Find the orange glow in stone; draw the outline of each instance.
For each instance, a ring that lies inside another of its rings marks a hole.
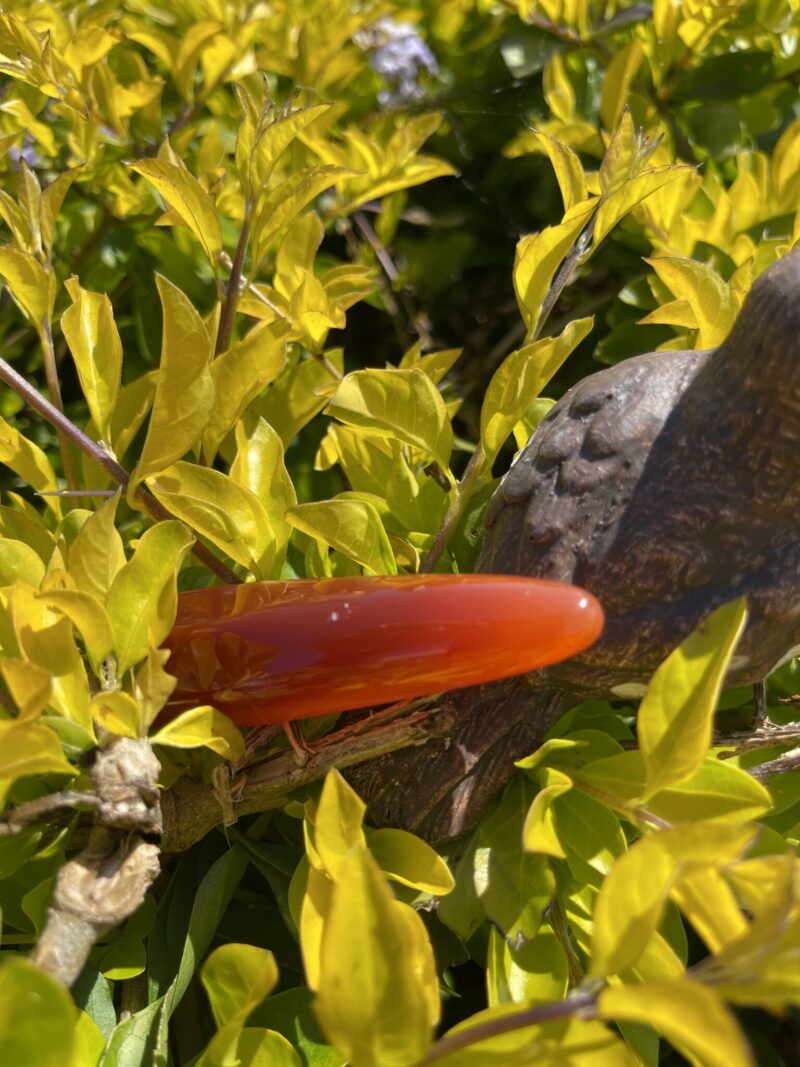
[[[603,617],[599,603],[587,592],[567,584],[508,576],[478,575],[410,575],[393,577],[362,577],[248,583],[181,593],[176,624],[164,645],[173,652],[166,668],[179,679],[167,713],[198,704],[213,704],[240,725],[267,724],[386,704],[525,673],[575,655],[593,643],[602,631]]]

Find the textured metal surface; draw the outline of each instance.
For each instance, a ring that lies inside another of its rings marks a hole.
[[[454,736],[416,751],[401,751],[358,769],[350,776],[377,820],[409,828],[437,841],[469,830],[513,772],[513,761],[533,750],[561,712],[582,697],[635,696],[668,653],[714,608],[740,595],[748,596],[749,623],[727,680],[733,685],[759,681],[800,643],[800,251],[794,251],[766,271],[754,285],[728,338],[718,349],[702,352],[659,352],[636,357],[582,380],[554,406],[502,481],[486,513],[487,530],[477,569],[487,572],[523,574],[579,584],[597,596],[606,611],[605,633],[589,652],[533,676],[451,695],[459,713]]]

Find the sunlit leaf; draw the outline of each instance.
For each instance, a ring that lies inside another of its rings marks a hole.
[[[61,317],[61,327],[73,356],[83,392],[96,427],[105,440],[110,441],[110,422],[119,395],[122,360],[122,348],[114,317],[111,303],[107,295],[91,292],[82,288],[74,276],[65,283],[73,302]]]
[[[718,609],[674,651],[653,675],[639,710],[637,729],[647,775],[643,801],[664,787],[689,777],[701,768],[711,741],[713,718],[717,701],[731,658],[746,621],[746,604],[742,598]]]
[[[161,359],[152,411],[146,437],[137,466],[131,477],[129,495],[145,477],[158,473],[183,456],[201,437],[214,404],[214,386],[209,366],[211,340],[199,315],[184,294],[168,280],[157,274],[156,281],[163,310],[163,325]]]
[[[397,574],[397,568],[393,551],[379,514],[373,505],[365,501],[339,498],[331,500],[293,506],[286,511],[286,518],[290,525],[308,535],[321,541],[346,555],[372,574]]]
[[[130,168],[147,179],[159,193],[163,199],[199,240],[211,265],[216,267],[222,244],[220,223],[213,203],[208,194],[185,166],[174,164],[163,159],[150,159],[129,164]]]
[[[156,732],[150,739],[151,743],[171,747],[184,748],[207,747],[227,760],[240,759],[244,751],[244,744],[241,733],[235,725],[221,712],[211,706],[201,706],[183,712]]]
[[[172,627],[177,609],[177,572],[194,539],[185,526],[178,522],[161,522],[146,531],[140,540],[132,559],[115,575],[108,592],[107,608],[114,637],[114,651],[117,658],[117,670],[122,674],[146,655],[150,646],[160,644]]]

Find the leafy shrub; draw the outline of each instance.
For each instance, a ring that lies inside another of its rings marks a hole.
[[[797,1062],[785,1016],[798,1002],[798,775],[779,759],[796,738],[786,707],[770,710],[787,727],[764,747],[711,740],[721,681],[744,619],[741,603],[724,607],[659,669],[639,713],[636,749],[630,709],[594,703],[573,710],[529,760],[474,836],[445,860],[411,834],[364,825],[364,807],[336,770],[298,769],[248,807],[243,736],[217,709],[190,709],[165,727],[155,722],[174,685],[161,644],[174,622],[177,590],[218,581],[470,569],[493,480],[563,388],[586,372],[646,350],[716,346],[726,335],[755,276],[800,240],[797,4],[658,1],[628,6],[577,0],[244,3],[224,0],[19,1],[0,18],[3,277],[0,456],[5,467],[0,508],[1,838],[0,1046],[4,1062],[115,1067],[151,1064],[614,1064],[671,1062],[662,1037],[691,1064],[736,1066],[758,1062]],[[112,797],[114,870],[91,867],[110,840],[85,829],[104,802],[95,750],[149,752],[159,754],[165,853],[157,881],[153,845]],[[724,693],[721,725],[735,732],[749,722],[750,690]],[[797,664],[789,662],[769,682],[773,699],[796,690]],[[200,798],[228,831],[197,840]],[[234,826],[234,807],[265,813]]]

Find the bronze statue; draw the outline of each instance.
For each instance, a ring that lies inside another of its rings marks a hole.
[[[551,409],[503,479],[486,512],[487,530],[477,569],[484,572],[515,573],[580,584],[598,597],[606,612],[606,631],[589,652],[533,675],[450,694],[448,701],[458,708],[453,735],[418,748],[397,751],[347,772],[378,822],[407,828],[437,842],[469,831],[513,773],[513,762],[533,751],[562,713],[585,698],[637,698],[657,665],[716,607],[741,595],[747,596],[750,620],[729,672],[728,684],[753,684],[800,650],[800,253],[797,249],[773,265],[756,281],[728,338],[716,350],[650,352],[584,378]]]

